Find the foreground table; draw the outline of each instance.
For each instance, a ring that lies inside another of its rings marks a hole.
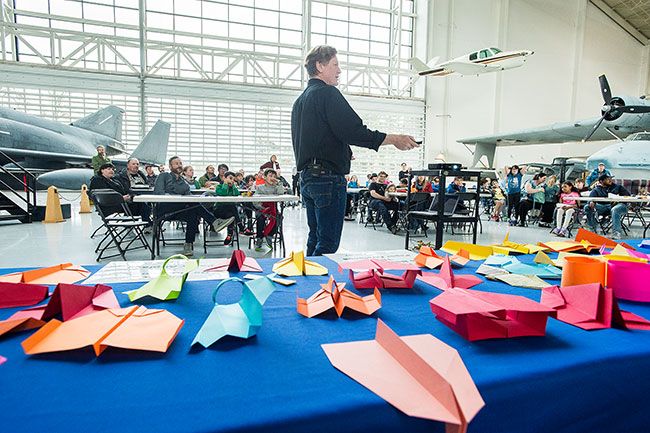
[[[650,382],[650,332],[612,329],[588,332],[551,319],[545,336],[469,343],[434,319],[427,301],[441,292],[418,281],[413,290],[382,290],[383,307],[371,317],[345,312],[340,320],[332,313],[309,320],[296,313],[296,296],[307,297],[328,277],[299,277],[297,286],[279,287],[264,305],[264,322],[256,337],[246,340],[227,338],[204,350],[190,349],[191,341],[212,308],[210,298],[216,282],[187,282],[177,302],[147,302],[147,308],[165,308],[187,321],[166,354],[108,349],[97,359],[91,350],[25,357],[19,344],[31,333],[8,334],[0,339],[0,354],[9,359],[0,368],[0,432],[123,432],[443,432],[443,424],[406,416],[351,379],[332,367],[321,348],[321,344],[374,338],[377,317],[401,335],[430,333],[458,349],[487,404],[470,425],[469,432],[647,432],[650,421],[646,400]],[[539,291],[513,288],[501,283],[489,282],[475,287],[482,290],[521,294],[539,300]],[[650,319],[650,305],[620,302],[621,307]],[[241,294],[237,286],[225,286],[219,295],[219,302],[232,302]],[[123,292],[140,284],[113,285],[122,306],[131,305]],[[318,258],[339,281],[347,281],[347,274],[339,274],[333,261]],[[259,260],[265,271],[270,272],[274,259]],[[458,273],[473,272],[480,262],[472,262]],[[15,309],[0,310],[0,320],[9,316]]]

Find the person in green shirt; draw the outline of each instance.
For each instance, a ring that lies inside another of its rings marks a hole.
[[[228,227],[227,235],[224,241],[224,245],[230,245],[232,242],[235,228],[238,221],[238,212],[236,204],[232,203],[215,203],[213,214],[217,218],[216,225],[222,227]],[[224,182],[216,185],[214,194],[218,196],[239,196],[239,191],[235,183],[235,173],[228,171],[224,173],[223,178]]]
[[[100,145],[96,147],[97,155],[93,156],[91,160],[91,164],[95,175],[99,174],[99,169],[102,165],[106,164],[111,163],[111,159],[106,156],[105,149],[104,145]]]
[[[205,174],[201,176],[198,180],[201,188],[208,188],[218,183],[217,181],[217,177],[215,173],[215,167],[212,165],[207,165]]]

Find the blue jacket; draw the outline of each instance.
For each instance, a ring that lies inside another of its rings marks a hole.
[[[462,192],[466,192],[466,189],[464,185],[462,186],[458,186],[454,183],[452,183],[447,186],[446,190],[446,194],[456,194]]]
[[[598,180],[598,179],[602,174],[606,174],[611,177],[611,173],[606,168],[601,174],[598,170],[598,168],[595,168],[589,175],[586,179],[586,184],[587,186],[591,186],[594,182]]]

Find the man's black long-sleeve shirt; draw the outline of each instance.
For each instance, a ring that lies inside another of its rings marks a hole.
[[[327,168],[338,174],[349,174],[352,152],[349,145],[354,145],[371,149],[377,151],[386,136],[384,133],[368,129],[337,88],[327,84],[319,79],[313,78],[308,81],[308,86],[296,101],[293,106],[291,123],[293,148],[298,170],[303,170],[315,159],[322,163]]]

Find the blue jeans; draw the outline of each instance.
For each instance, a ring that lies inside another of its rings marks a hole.
[[[309,229],[307,244],[307,256],[317,256],[336,252],[339,246],[342,231],[347,198],[346,189],[346,181],[343,175],[329,174],[322,175],[313,173],[308,170],[302,170],[300,177],[302,199],[307,211],[307,218]]]
[[[596,203],[593,209],[589,205],[585,205],[584,209],[589,226],[594,230],[595,230],[597,226],[596,215],[608,215],[611,211],[612,227],[614,232],[622,232],[622,219],[627,213],[628,209],[626,204],[620,203],[612,207],[610,204]]]

